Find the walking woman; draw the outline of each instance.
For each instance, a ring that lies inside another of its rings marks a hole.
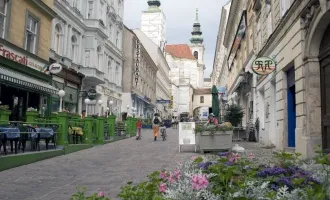
[[[155,113],[153,119],[153,129],[154,141],[158,140],[157,139],[157,137],[159,133],[159,126],[162,121],[161,118],[160,118],[158,113]]]

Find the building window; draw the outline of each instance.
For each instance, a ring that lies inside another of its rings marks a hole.
[[[88,11],[87,18],[90,19],[93,17],[93,1],[89,1],[88,4]]]
[[[105,14],[104,9],[104,4],[101,0],[100,10],[100,14],[99,12],[100,16],[99,19],[103,20],[104,22],[104,12]]]
[[[54,49],[56,53],[60,54],[61,46],[61,41],[62,29],[60,25],[58,23],[55,27],[55,42]]]
[[[204,103],[204,96],[200,96],[200,103]]]
[[[112,58],[110,57],[108,57],[108,78],[111,82],[111,72]]]
[[[108,36],[110,41],[112,41],[112,29],[113,27],[111,23],[110,23],[108,27]]]
[[[85,50],[85,65],[86,67],[90,67],[90,50]]]
[[[78,44],[76,36],[73,35],[71,38],[71,57],[72,61],[76,62],[77,60],[78,62]]]
[[[6,23],[6,16],[7,4],[7,0],[0,0],[0,37],[3,38],[4,38],[5,29]]]
[[[102,70],[102,59],[101,48],[99,45],[97,48],[98,61],[97,65],[98,63],[98,68],[101,72]]]
[[[115,80],[115,84],[118,85],[119,85],[119,65],[117,62],[116,66],[116,70],[115,75],[116,73]]]
[[[198,58],[198,52],[196,51],[194,51],[194,56],[197,60]]]
[[[116,47],[119,48],[119,35],[120,35],[119,31],[117,31],[116,40]]]
[[[37,38],[38,22],[38,21],[30,15],[27,15],[26,24],[26,30],[25,45],[25,49],[30,52],[33,53],[37,52],[36,51]]]
[[[78,9],[79,4],[79,0],[73,0],[73,7],[74,7]]]
[[[121,16],[121,0],[118,0],[118,15]]]

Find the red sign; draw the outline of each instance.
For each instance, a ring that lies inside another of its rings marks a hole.
[[[2,44],[0,44],[0,56],[1,56],[13,61],[29,67],[35,69],[35,70],[45,72],[44,70],[47,68],[47,64],[34,59],[27,56],[23,54],[23,55],[12,48],[5,46]]]

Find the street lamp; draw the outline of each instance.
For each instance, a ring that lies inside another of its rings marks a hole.
[[[128,105],[126,106],[127,110],[127,114],[128,116],[129,112],[130,105]]]
[[[64,90],[60,90],[58,93],[58,94],[60,98],[60,103],[59,112],[62,112],[62,103],[63,99],[62,99],[65,95],[65,91]]]
[[[110,116],[112,113],[111,114],[112,110],[113,101],[109,101],[110,109]]]
[[[107,112],[107,117],[108,119],[109,113],[110,108],[108,107],[106,108]]]
[[[88,109],[88,104],[90,103],[90,99],[86,98],[84,101],[86,106],[86,115],[87,117]]]
[[[101,116],[101,109],[102,111],[101,106],[103,102],[104,101],[100,100],[98,102],[100,110],[99,112],[99,116]]]

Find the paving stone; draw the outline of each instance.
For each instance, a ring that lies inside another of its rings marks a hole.
[[[193,146],[183,147],[181,153],[178,152],[177,129],[167,129],[168,135],[168,141],[163,141],[159,140],[155,142],[153,139],[151,130],[144,130],[142,139],[138,141],[133,138],[131,138],[65,155],[0,172],[0,199],[7,200],[64,200],[69,199],[72,194],[76,192],[77,186],[87,186],[87,194],[93,194],[94,192],[103,191],[107,194],[110,194],[111,198],[115,200],[121,186],[130,181],[137,182],[146,180],[146,176],[156,170],[167,169],[174,169],[179,162],[196,154]],[[271,154],[271,150],[261,150],[259,145],[248,143],[238,143],[242,146],[249,152],[255,153],[257,157],[269,157]]]

